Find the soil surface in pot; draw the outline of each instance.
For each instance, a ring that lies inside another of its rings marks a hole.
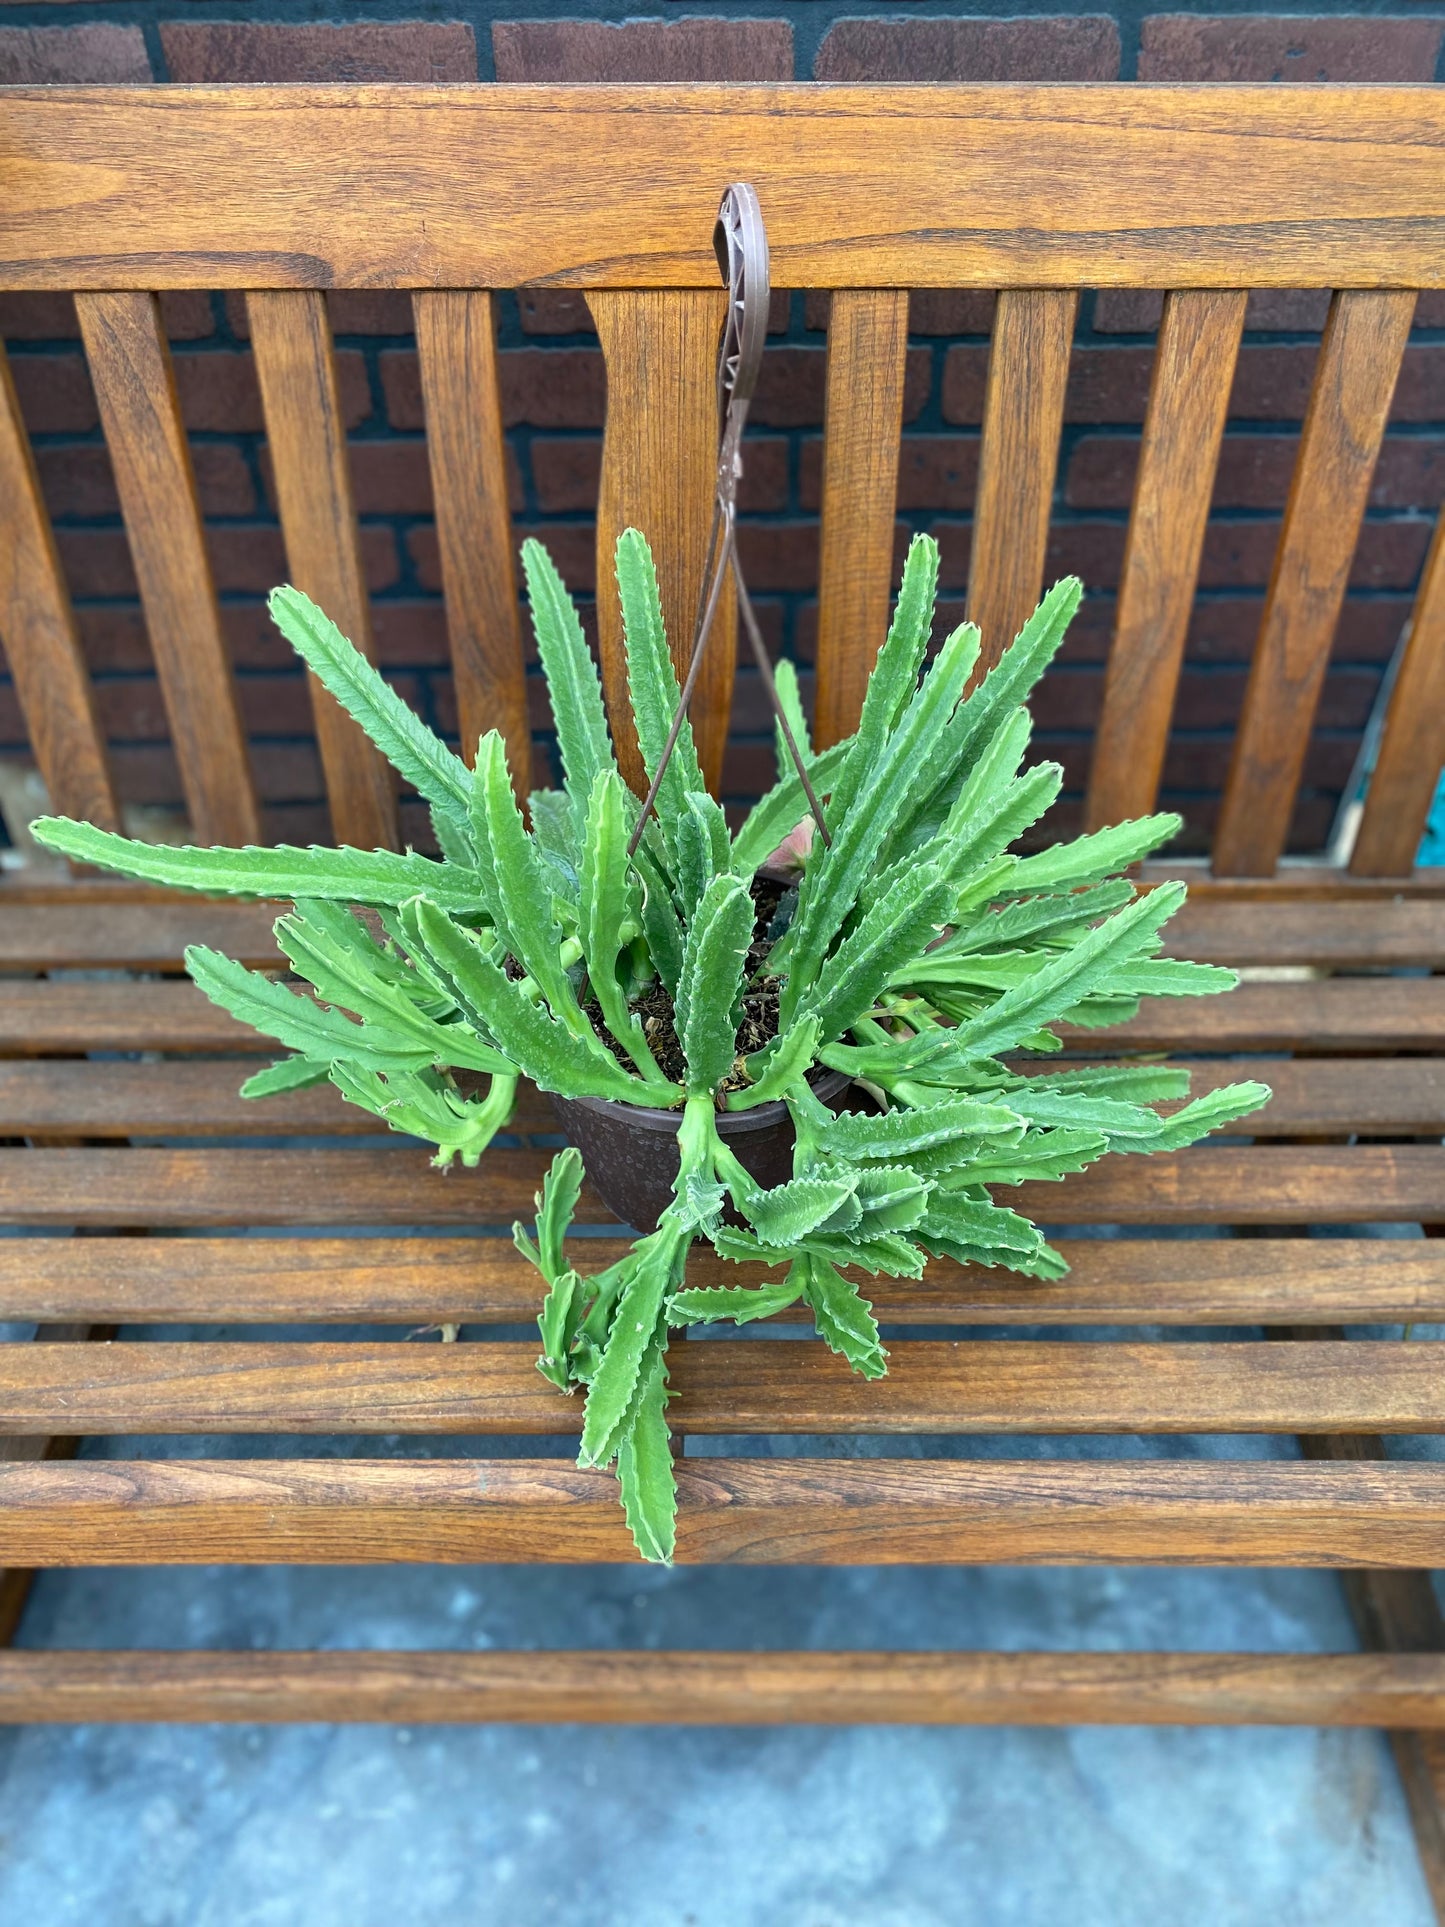
[[[552,1094],[550,1101],[571,1142],[581,1151],[589,1179],[614,1213],[641,1232],[651,1231],[671,1199],[679,1162],[677,1135],[682,1111],[653,1110],[592,1098],[568,1099]],[[752,1110],[719,1114],[718,1128],[743,1166],[767,1189],[791,1177],[795,1130],[785,1104],[771,1103]],[[780,981],[765,977],[745,990],[737,1039],[738,1063],[720,1087],[723,1093],[745,1087],[747,1081],[739,1060],[767,1045],[778,1034]],[[797,897],[792,881],[760,874],[752,883],[755,917],[753,942],[745,965],[745,979],[754,977],[787,927]],[[659,981],[631,1006],[642,1020],[648,1042],[664,1075],[679,1082],[685,1078],[686,1062],[676,1034],[672,996]],[[847,1077],[817,1069],[810,1079],[824,1101],[841,1099],[848,1086]],[[583,1006],[618,1061],[632,1070],[631,1060],[605,1028],[594,1000]],[[728,1206],[725,1214],[731,1222],[740,1222]]]
[[[745,964],[744,979],[753,978],[787,925],[797,895],[791,883],[760,874],[751,884],[755,915],[753,942]],[[641,1020],[648,1043],[665,1077],[680,1083],[685,1079],[686,1063],[676,1032],[673,998],[659,979],[631,1007]],[[737,1042],[737,1056],[744,1057],[761,1049],[777,1035],[779,1023],[780,980],[769,977],[751,985],[744,993]],[[622,1065],[630,1071],[636,1068],[621,1045],[608,1032],[595,999],[589,994],[583,1006],[596,1031]],[[746,1087],[747,1078],[736,1065],[720,1087],[724,1093]]]

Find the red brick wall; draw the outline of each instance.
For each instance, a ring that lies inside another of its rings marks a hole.
[[[197,20],[179,5],[156,26],[149,0],[27,7],[24,14],[0,0],[0,81],[670,80],[1184,79],[1430,81],[1439,72],[1445,0],[1402,17],[1088,14],[1018,19],[897,14],[847,19],[844,7],[786,4],[775,18],[672,17],[634,21],[493,18],[518,7],[458,8],[452,21]],[[227,296],[180,295],[165,304],[214,561],[273,835],[324,835],[319,774],[301,679],[264,619],[261,596],[285,571],[242,303]],[[1165,786],[1200,848],[1212,824],[1316,355],[1325,297],[1306,292],[1256,297],[1240,361]],[[68,298],[0,296],[0,315],[126,795],[136,801],[175,806],[180,796],[106,456]],[[331,299],[353,468],[383,664],[404,693],[439,728],[455,730],[409,302],[400,295],[349,292]],[[1084,298],[1071,376],[1048,567],[1082,573],[1091,594],[1074,636],[1036,705],[1040,749],[1063,760],[1077,799],[1100,695],[1159,297],[1112,291]],[[1409,601],[1445,484],[1445,297],[1422,300],[1359,548],[1308,764],[1294,846],[1320,844]],[[536,292],[502,300],[502,371],[517,529],[543,536],[576,591],[595,590],[592,526],[606,381],[585,305],[577,295]],[[808,666],[813,651],[826,299],[778,296],[743,494],[743,556],[774,647]],[[914,527],[939,536],[951,615],[964,592],[991,299],[934,291],[913,299],[899,503],[899,550]],[[741,671],[725,784],[734,800],[756,792],[772,768],[766,712],[751,672]],[[24,753],[13,692],[0,682],[0,757]]]

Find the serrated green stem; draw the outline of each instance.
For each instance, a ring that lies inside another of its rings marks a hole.
[[[583,954],[582,945],[575,936],[564,940],[559,949],[559,962],[564,970],[582,960]],[[543,995],[535,979],[528,974],[517,980],[518,989],[532,1001],[536,1001]]]

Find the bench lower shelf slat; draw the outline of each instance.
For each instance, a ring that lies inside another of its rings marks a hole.
[[[678,1563],[941,1564],[1138,1562],[1156,1564],[1409,1568],[1445,1565],[1445,1464],[1240,1461],[781,1461],[712,1458],[679,1462]],[[149,1564],[449,1562],[530,1563],[626,1562],[633,1554],[611,1475],[552,1460],[316,1461],[177,1459],[0,1465],[0,1564],[50,1566]]]
[[[1445,1433],[1445,1353],[1432,1342],[1168,1343],[967,1340],[895,1342],[887,1377],[867,1381],[817,1342],[725,1340],[677,1344],[668,1356],[675,1431],[702,1435],[868,1433]],[[39,1343],[0,1345],[0,1432],[70,1435],[277,1433],[566,1435],[580,1431],[583,1404],[548,1385],[534,1369],[534,1344],[155,1342],[72,1345]]]
[[[1445,1656],[1337,1654],[722,1652],[296,1652],[0,1652],[0,1722],[151,1721],[252,1721],[622,1723],[666,1724],[891,1723],[944,1725],[1229,1724],[1445,1727]]]

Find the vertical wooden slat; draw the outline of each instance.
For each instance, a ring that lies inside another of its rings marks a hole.
[[[17,1633],[35,1576],[34,1570],[26,1567],[0,1567],[0,1648],[12,1644]],[[79,1438],[50,1438],[43,1435],[0,1436],[0,1463],[38,1462],[74,1457],[82,1442]],[[104,1339],[112,1334],[110,1328],[101,1329],[78,1323],[41,1325],[35,1330],[34,1341],[43,1343],[84,1342],[96,1335]]]
[[[314,290],[274,290],[248,293],[247,306],[289,568],[293,583],[311,597],[372,662],[375,652],[329,325],[322,293]],[[398,847],[395,784],[388,766],[359,727],[312,678],[311,689],[318,745],[326,780],[333,831],[339,841],[365,848]]]
[[[716,360],[727,295],[722,290],[590,291],[587,297],[606,359],[608,401],[597,523],[597,612],[604,687],[623,774],[639,793],[646,789],[627,693],[624,645],[614,572],[615,543],[624,528],[635,525],[647,537],[657,563],[664,620],[680,679],[686,670],[705,559],[715,488],[717,449]],[[736,599],[729,579],[716,616],[690,712],[701,766],[710,790],[719,787],[730,712],[736,649]]]
[[[988,367],[977,496],[968,578],[967,615],[981,630],[983,644],[975,682],[998,660],[1040,599],[1078,291],[1070,289],[1005,289],[998,294]]]
[[[115,478],[194,838],[203,843],[244,844],[261,841],[261,823],[227,646],[216,600],[189,450],[156,295],[138,292],[77,293],[77,313]]]
[[[1429,1572],[1405,1569],[1381,1571],[1342,1571],[1340,1579],[1363,1650],[1374,1652],[1439,1652],[1445,1648],[1445,1625]],[[1415,1729],[1398,1729],[1388,1734],[1409,1811],[1422,1871],[1438,1917],[1445,1922],[1445,1734]],[[1301,1437],[1299,1443],[1303,1457],[1339,1462],[1385,1461],[1389,1458],[1382,1439],[1367,1435]],[[1332,1337],[1335,1328],[1310,1328],[1310,1336]]]
[[[1405,875],[1412,870],[1445,757],[1445,514],[1442,510],[1425,566],[1375,766],[1349,868],[1356,875]]]
[[[494,727],[503,735],[516,791],[523,801],[531,786],[529,721],[491,294],[487,291],[416,291],[413,302],[441,566],[463,754],[471,763],[480,735]]]
[[[1244,291],[1188,291],[1167,295],[1157,344],[1120,588],[1116,631],[1107,668],[1102,716],[1095,734],[1085,815],[1090,830],[1155,809],[1246,306]]]
[[[838,290],[831,297],[828,334],[814,735],[819,748],[833,744],[856,728],[867,682],[886,631],[894,555],[896,502],[907,344],[908,300],[907,290]]]
[[[75,620],[4,349],[0,344],[0,632],[32,748],[53,809],[113,829],[120,828],[120,815]]]
[[[1216,834],[1212,867],[1220,875],[1265,876],[1273,873],[1284,848],[1314,716],[1415,302],[1412,291],[1341,291],[1335,295],[1327,321]]]

